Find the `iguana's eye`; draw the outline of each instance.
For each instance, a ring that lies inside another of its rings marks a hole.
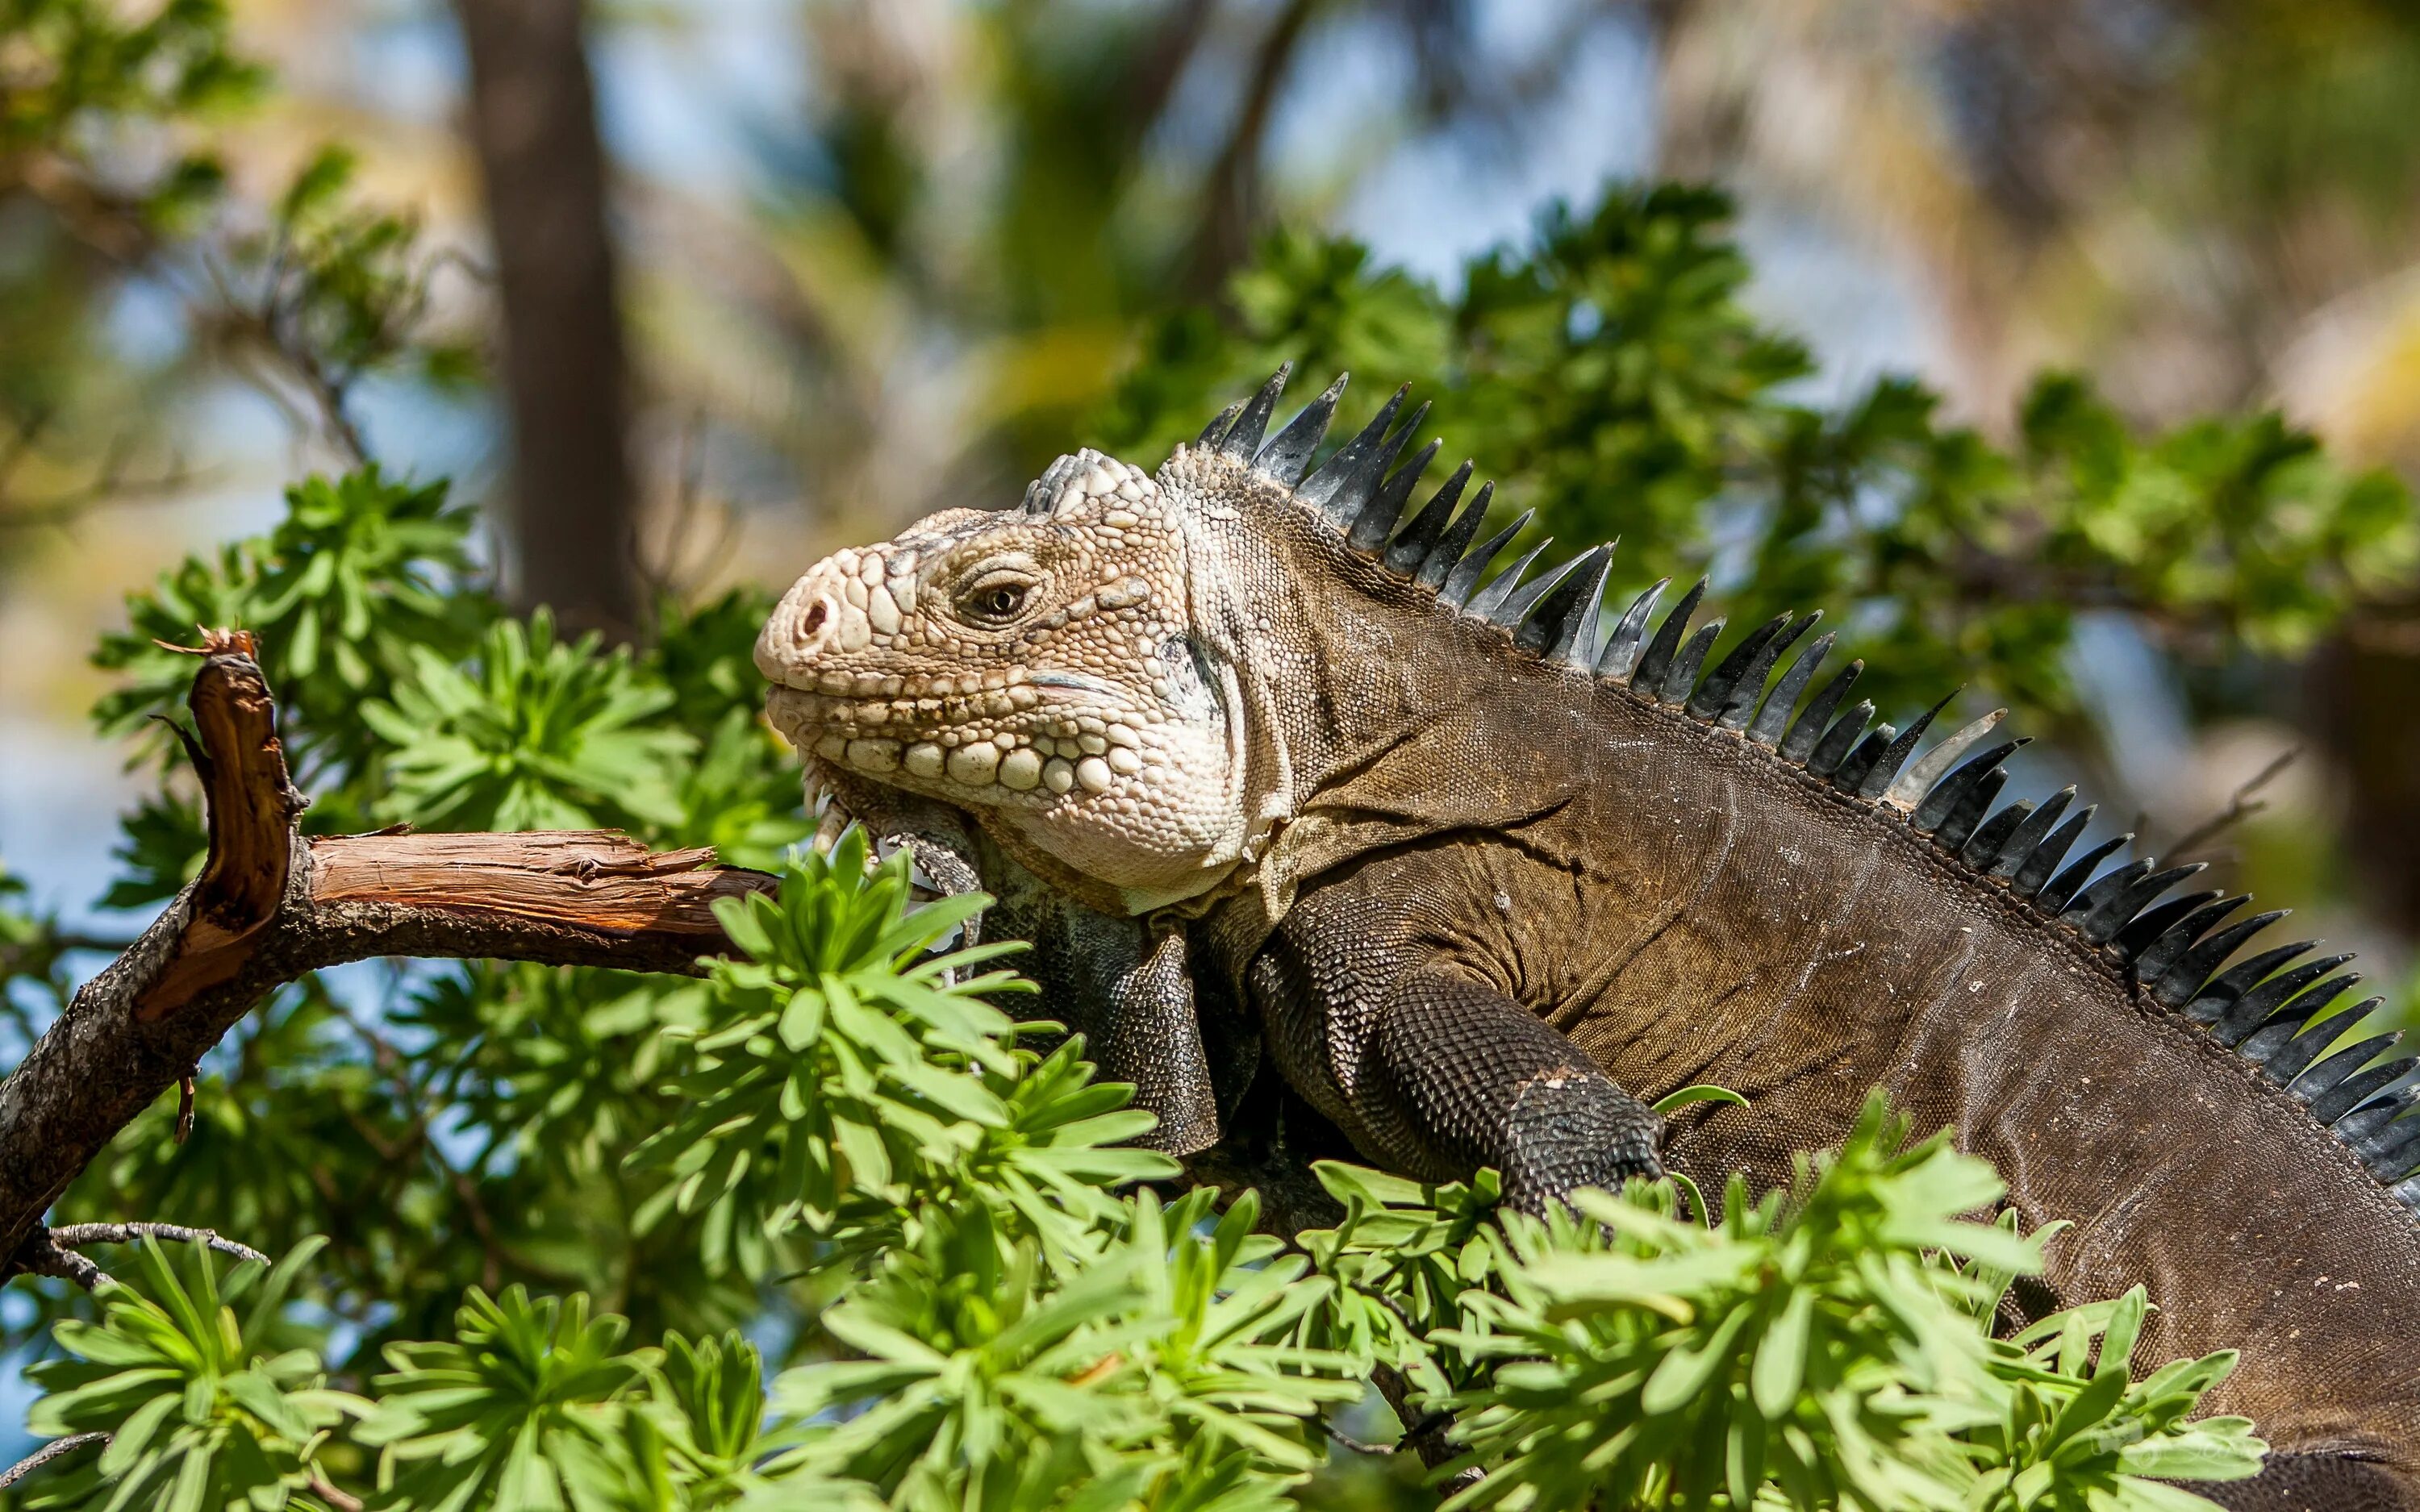
[[[990,625],[1006,625],[1022,613],[1032,596],[1033,585],[1020,575],[994,572],[982,576],[961,594],[959,602],[963,613],[973,622]]]

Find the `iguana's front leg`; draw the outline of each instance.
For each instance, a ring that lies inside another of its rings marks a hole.
[[[1509,1199],[1531,1210],[1579,1186],[1618,1189],[1629,1176],[1660,1176],[1661,1118],[1617,1085],[1569,1040],[1488,982],[1442,941],[1374,893],[1348,886],[1307,894],[1256,957],[1247,975],[1274,1057],[1285,1076],[1374,1160],[1422,1180],[1456,1180],[1483,1165],[1501,1171]]]
[[[996,901],[981,920],[987,936],[1027,940],[1033,949],[1011,963],[1040,987],[1044,1013],[1085,1037],[1085,1052],[1102,1080],[1130,1083],[1136,1089],[1135,1104],[1157,1115],[1159,1126],[1136,1143],[1182,1157],[1206,1149],[1220,1137],[1219,1090],[1249,1080],[1253,1059],[1249,1043],[1222,1044],[1223,1059],[1216,1072],[1197,1007],[1185,934],[1173,927],[1102,913],[1061,893],[990,843],[978,825],[951,806],[879,786],[843,771],[816,770],[808,779],[830,796],[818,840],[851,822],[863,824],[877,843],[908,849],[920,869],[944,895],[984,889]]]

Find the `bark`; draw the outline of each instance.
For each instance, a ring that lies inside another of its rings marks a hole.
[[[78,991],[65,1012],[0,1087],[0,1252],[25,1269],[49,1254],[42,1214],[128,1121],[188,1075],[221,1036],[274,988],[321,967],[381,955],[504,959],[686,974],[729,944],[711,910],[715,900],[772,888],[769,874],[717,866],[709,849],[652,853],[628,837],[606,831],[427,835],[396,832],[304,839],[294,825],[307,800],[291,785],[275,731],[275,708],[246,632],[209,636],[191,695],[196,762],[208,807],[209,851],[203,872],[116,960]]]
[[[565,624],[628,640],[641,618],[635,551],[636,492],[625,441],[628,419],[626,361],[606,205],[606,175],[582,36],[582,0],[457,0],[471,71],[470,120],[486,190],[502,303],[504,353],[513,437],[513,532],[521,602],[551,605]]]

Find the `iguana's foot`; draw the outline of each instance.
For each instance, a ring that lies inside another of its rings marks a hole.
[[[1659,1155],[1664,1120],[1584,1060],[1577,1066],[1561,1066],[1532,1072],[1516,1086],[1505,1118],[1505,1196],[1514,1206],[1532,1211],[1576,1189],[1586,1187],[1618,1192],[1633,1177],[1654,1179],[1666,1174]]]
[[[1418,968],[1396,984],[1371,1045],[1385,1087],[1423,1141],[1469,1164],[1495,1165],[1502,1175],[1507,1201],[1532,1212],[1583,1186],[1618,1191],[1629,1178],[1663,1175],[1659,1152],[1665,1120],[1624,1090],[1557,1030],[1487,986],[1441,963]]]
[[[2233,1512],[2420,1512],[2420,1499],[2413,1496],[2408,1482],[2385,1467],[2334,1454],[2271,1454],[2260,1474],[2249,1480],[2219,1483],[2184,1483],[2190,1490]]]

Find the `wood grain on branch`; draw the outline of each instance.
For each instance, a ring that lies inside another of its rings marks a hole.
[[[712,912],[713,901],[772,888],[769,874],[717,866],[709,849],[655,853],[618,832],[590,831],[434,835],[394,833],[304,839],[295,825],[307,800],[292,786],[276,734],[274,703],[247,632],[208,636],[190,699],[197,737],[193,746],[209,811],[209,856],[202,872],[119,957],[84,986],[0,1088],[0,1256],[18,1256],[54,1201],[121,1129],[187,1074],[228,1028],[272,990],[319,967],[382,956],[483,958],[685,973],[728,943]]]

